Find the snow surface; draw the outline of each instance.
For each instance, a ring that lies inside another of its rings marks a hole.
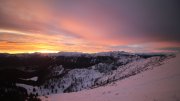
[[[20,78],[23,80],[28,80],[37,81],[38,79],[38,77],[36,76],[31,78],[25,79]]]
[[[53,94],[46,96],[48,97],[41,96],[40,98],[44,101],[48,100],[49,101],[180,101],[180,86],[179,88],[180,82],[180,54],[178,54],[176,58],[171,59],[167,60],[165,64],[161,65],[158,67],[151,70],[145,71],[125,79],[112,83],[108,85],[99,87],[94,89],[79,91],[80,92],[66,93]]]

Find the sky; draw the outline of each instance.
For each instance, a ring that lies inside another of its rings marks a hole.
[[[180,51],[180,11],[179,13],[180,5],[180,0],[0,0],[0,53],[5,53],[48,52],[56,52],[61,51],[74,52],[87,52],[91,53],[105,51],[117,51],[140,52],[162,52]]]

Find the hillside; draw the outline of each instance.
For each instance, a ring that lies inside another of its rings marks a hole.
[[[179,88],[180,82],[180,67],[179,69],[180,63],[180,55],[177,55],[177,57],[169,60],[164,61],[164,64],[160,66],[151,70],[146,71],[122,80],[114,82],[105,86],[89,90],[85,90],[78,92],[71,93],[57,94],[53,94],[46,97],[41,97],[42,100],[57,101],[121,101],[171,101],[179,101],[180,99],[180,86]]]
[[[141,74],[147,71],[149,71],[161,66],[166,65],[167,61],[175,57],[175,54],[157,54],[149,53],[143,54],[131,53],[120,51],[114,51],[110,52],[105,52],[90,54],[86,53],[64,52],[45,54],[36,53],[32,54],[18,54],[14,55],[8,54],[4,54],[0,55],[0,66],[1,64],[0,73],[0,82],[1,80],[0,88],[0,100],[6,100],[19,99],[19,101],[23,101],[27,99],[31,101],[31,99],[35,99],[38,97],[45,97],[49,96],[48,100],[51,99],[51,95],[56,97],[56,94],[60,95],[62,94],[66,95],[66,93],[73,94],[77,94],[73,92],[79,93],[88,90],[88,92],[92,90],[97,90],[103,87],[114,84],[114,83],[123,82],[123,81]],[[107,92],[102,92],[103,94]],[[154,74],[151,76],[154,77]]]

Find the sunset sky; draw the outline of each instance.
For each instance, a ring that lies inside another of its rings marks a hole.
[[[178,51],[180,50],[180,4],[179,0],[0,0],[0,53],[13,53],[36,52],[46,52],[71,51],[86,52],[115,51],[143,52]]]

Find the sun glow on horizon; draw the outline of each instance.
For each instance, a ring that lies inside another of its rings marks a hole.
[[[35,52],[46,53],[58,53],[60,51],[48,50],[40,50]]]
[[[8,51],[10,52],[1,51],[0,53],[6,53],[11,54],[15,54],[28,53],[58,53],[60,51],[50,50],[39,50],[35,51]]]

